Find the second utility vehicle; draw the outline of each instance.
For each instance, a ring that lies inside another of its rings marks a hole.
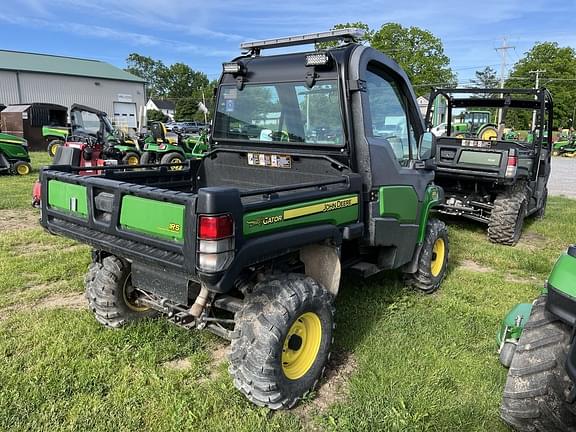
[[[405,73],[391,59],[376,50],[353,42],[362,33],[348,29],[242,44],[247,53],[224,65],[218,89],[210,149],[204,158],[188,160],[183,170],[102,167],[103,176],[79,176],[71,166],[52,166],[42,170],[42,225],[52,233],[76,239],[93,247],[93,261],[86,276],[86,296],[97,321],[113,329],[139,319],[161,316],[187,329],[205,328],[231,341],[229,370],[236,386],[253,403],[273,409],[290,408],[318,383],[327,362],[334,334],[334,299],[339,291],[341,270],[348,269],[366,277],[392,268],[404,271],[408,284],[425,293],[436,291],[446,274],[449,245],[446,226],[430,216],[431,209],[443,201],[443,190],[434,184],[434,141],[431,133],[425,133],[415,96]],[[328,50],[261,56],[262,49],[344,40],[345,44]],[[381,133],[392,120],[396,126],[394,134]],[[247,126],[262,133],[245,133]]]
[[[494,95],[495,89],[434,89],[430,96],[426,121],[430,128],[434,106],[442,106],[434,101],[438,96],[445,101],[447,130],[446,135],[438,138],[436,182],[446,190],[446,201],[439,210],[446,214],[465,217],[488,225],[488,238],[493,242],[514,246],[519,241],[525,217],[532,214],[540,218],[544,215],[548,194],[547,185],[550,169],[553,111],[552,98],[547,89],[498,89],[502,96]],[[463,135],[454,136],[452,129],[453,110],[478,107],[501,110],[500,120],[495,136]],[[536,125],[524,140],[518,139],[518,134],[504,133],[507,123],[513,127],[519,113],[530,114],[536,110]]]

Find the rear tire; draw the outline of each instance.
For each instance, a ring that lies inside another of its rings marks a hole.
[[[498,131],[496,127],[491,125],[486,125],[479,130],[477,134],[477,137],[482,140],[486,141],[490,141],[498,137]]]
[[[63,145],[65,143],[61,140],[57,139],[53,140],[51,140],[48,144],[47,149],[48,155],[53,158],[56,154],[57,149],[58,147]]]
[[[418,259],[418,266],[416,272],[407,276],[407,281],[410,286],[424,293],[428,294],[437,290],[442,282],[446,275],[449,252],[449,246],[448,233],[445,223],[437,219],[430,219],[427,225],[425,238]]]
[[[564,432],[576,430],[576,418],[573,405],[567,402],[566,398],[573,385],[565,370],[565,359],[570,340],[570,328],[545,310],[546,294],[537,299],[518,343],[508,374],[501,406],[501,416],[504,421],[518,431]]]
[[[247,296],[244,307],[235,317],[236,325],[233,333],[229,357],[230,363],[229,371],[233,378],[235,386],[252,402],[259,406],[265,406],[271,409],[284,409],[293,407],[305,394],[314,389],[323,374],[333,340],[334,318],[334,310],[331,294],[312,278],[299,274],[282,274],[260,282],[255,288],[253,293]]]
[[[127,152],[123,157],[121,162],[125,165],[131,165],[129,166],[138,165],[140,162],[140,156],[135,152]]]
[[[490,242],[513,246],[517,244],[520,238],[527,210],[527,198],[525,188],[522,184],[508,190],[497,195],[488,225],[488,229],[487,234]]]
[[[96,320],[108,328],[119,328],[130,322],[136,321],[146,318],[151,318],[158,315],[157,311],[134,304],[130,301],[133,290],[130,281],[130,264],[113,255],[105,257],[101,262],[91,262],[85,280],[85,294],[88,300],[90,310],[94,313]]]
[[[161,158],[161,164],[175,164],[184,163],[184,158],[180,153],[176,152],[170,152],[166,154]],[[171,170],[182,170],[184,166],[173,166],[168,168]]]

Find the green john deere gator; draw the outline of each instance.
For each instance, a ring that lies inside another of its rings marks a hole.
[[[449,249],[446,225],[430,215],[433,208],[443,201],[443,190],[434,184],[434,135],[425,132],[415,95],[403,70],[387,56],[378,51],[355,42],[364,32],[347,29],[241,44],[245,54],[224,65],[217,90],[214,121],[209,138],[209,150],[203,158],[187,160],[182,170],[169,170],[170,165],[123,167],[105,166],[100,176],[80,176],[72,166],[51,166],[41,170],[42,226],[52,232],[93,246],[93,260],[85,277],[87,302],[99,323],[115,329],[136,320],[161,316],[186,329],[205,329],[231,341],[229,370],[238,389],[253,403],[273,409],[290,408],[317,384],[325,368],[334,335],[334,300],[339,291],[341,270],[353,271],[365,277],[393,268],[405,274],[407,284],[424,293],[434,292],[445,278]],[[340,40],[342,45],[327,50],[263,56],[265,49]],[[397,126],[391,134],[385,126],[392,122]]]
[[[501,415],[504,421],[518,431],[573,431],[576,427],[576,412],[573,407],[576,400],[576,344],[574,344],[574,331],[576,323],[576,245],[572,245],[557,260],[540,297],[531,304],[520,304],[514,307],[503,320],[497,336],[501,363],[509,369],[501,407]]]

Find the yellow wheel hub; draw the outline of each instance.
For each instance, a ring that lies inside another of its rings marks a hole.
[[[488,141],[497,138],[497,132],[494,130],[490,128],[482,132],[480,139]]]
[[[169,163],[172,164],[182,164],[183,162],[180,158],[176,158],[171,159]],[[183,170],[184,167],[180,165],[181,166],[173,166],[169,168],[172,170]]]
[[[124,301],[128,308],[136,312],[144,312],[150,309],[146,306],[141,306],[136,304],[133,297],[134,290],[129,291],[132,287],[131,282],[131,278],[129,275],[124,283],[123,291],[122,289],[123,297]]]
[[[437,277],[441,272],[444,265],[445,255],[445,243],[442,238],[438,238],[435,242],[433,246],[431,265],[431,272],[434,277]]]
[[[22,164],[18,166],[16,170],[19,175],[27,175],[30,173],[30,169],[28,165]]]
[[[136,156],[130,156],[129,158],[128,156],[127,163],[129,165],[138,165],[139,161],[139,158]]]
[[[318,315],[312,312],[307,312],[298,317],[289,330],[284,342],[282,355],[281,357],[283,374],[290,380],[297,380],[306,374],[312,366],[319,352],[322,336],[322,325]]]

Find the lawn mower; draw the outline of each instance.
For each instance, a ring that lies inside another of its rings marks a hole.
[[[576,135],[573,133],[569,133],[571,134],[561,136],[560,139],[553,144],[553,151],[552,155],[555,156],[576,157]]]
[[[501,407],[501,418],[518,431],[576,431],[576,411],[573,406],[576,401],[576,344],[573,343],[576,320],[576,245],[572,245],[558,258],[539,298],[531,304],[518,304],[507,315],[502,322],[497,338],[501,363],[509,369]]]
[[[31,171],[30,159],[28,151],[28,144],[26,139],[12,135],[3,133],[0,133],[0,173],[6,172],[19,175],[28,175]]]
[[[138,141],[130,137],[122,131],[115,128],[110,122],[106,113],[83,105],[73,104],[70,112],[71,122],[71,132],[63,129],[46,129],[46,133],[61,133],[60,138],[50,142],[48,151],[51,156],[55,157],[57,146],[64,145],[70,140],[70,133],[73,137],[84,136],[94,136],[102,129],[102,135],[108,143],[108,154],[113,147],[115,151],[114,158],[126,165],[137,165],[140,160],[140,150]]]
[[[143,165],[150,164],[181,164],[187,159],[195,159],[202,158],[205,152],[208,148],[207,141],[207,131],[203,130],[199,136],[188,136],[178,135],[178,139],[177,144],[167,138],[167,132],[163,123],[154,121],[151,125],[151,133],[145,137],[143,148],[144,152],[141,157],[141,162]],[[182,165],[178,165],[173,169],[181,169]]]

